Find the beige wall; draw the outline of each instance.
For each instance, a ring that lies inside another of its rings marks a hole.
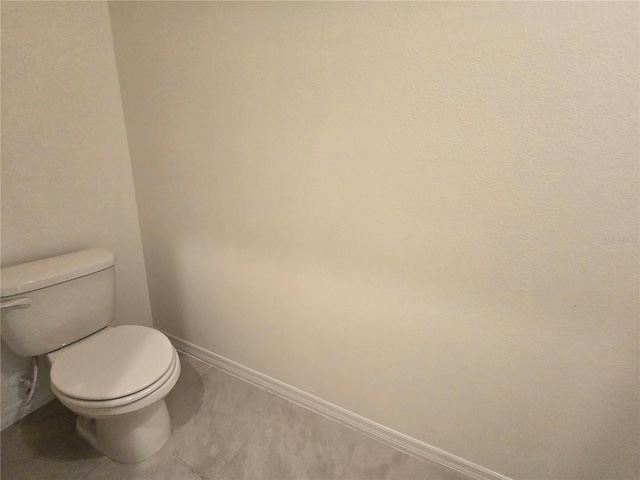
[[[152,324],[133,183],[107,6],[106,3],[10,2],[2,1],[2,157],[1,262],[5,266],[95,246],[102,246],[115,252],[117,259],[116,323]],[[16,357],[3,344],[2,353],[2,397],[3,423],[13,417],[18,399],[15,389],[8,386],[6,378],[29,363]]]
[[[113,2],[110,10],[135,182],[155,325],[173,334],[411,436],[483,466],[515,478],[610,479],[636,478],[638,471],[638,5],[633,3],[145,3]]]

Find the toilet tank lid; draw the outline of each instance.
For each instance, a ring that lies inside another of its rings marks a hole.
[[[112,267],[115,263],[115,257],[113,253],[105,249],[93,248],[76,252],[3,268],[0,271],[0,296],[5,297],[29,292],[91,274]]]

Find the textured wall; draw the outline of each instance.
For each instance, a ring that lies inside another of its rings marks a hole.
[[[152,324],[132,176],[107,7],[106,3],[88,2],[2,2],[2,184],[2,209],[1,262],[5,266],[95,246],[111,249],[117,256],[117,290],[116,323]],[[12,373],[30,364],[14,356],[3,344],[2,353],[2,403],[4,424],[14,418],[17,393],[5,382]]]
[[[113,3],[110,8],[155,324],[161,329],[435,446],[514,478],[611,479],[638,478],[638,57],[638,3],[533,2],[493,3]]]

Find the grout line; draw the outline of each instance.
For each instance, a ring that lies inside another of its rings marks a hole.
[[[220,477],[224,478],[224,475],[229,467],[229,466],[233,460],[249,441],[251,437],[257,428],[259,424],[263,419],[265,414],[271,407],[277,397],[277,396],[272,394],[272,397],[268,404],[265,408],[257,421],[242,443],[234,454],[225,464],[220,474]],[[249,383],[248,381],[244,383]]]
[[[208,480],[210,477],[201,472],[191,465],[185,461],[180,458],[169,452],[168,455],[182,464],[189,468],[189,469],[203,478],[203,480]]]
[[[100,466],[108,460],[108,457],[107,457],[102,454],[103,456],[102,460],[97,461],[93,468],[89,469],[90,470],[86,472],[86,474],[82,476],[82,479],[85,479],[90,476],[92,472],[93,472]]]
[[[359,435],[355,443],[353,452],[352,453],[350,460],[349,465],[347,476],[347,480],[351,480],[351,473],[353,464],[358,447],[361,442],[361,435]]]

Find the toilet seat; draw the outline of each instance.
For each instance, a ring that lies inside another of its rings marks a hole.
[[[126,325],[108,329],[103,333],[67,347],[54,358],[51,368],[51,387],[57,395],[87,406],[97,403],[106,407],[122,405],[133,402],[144,397],[158,388],[173,374],[177,360],[177,353],[165,335],[151,328],[131,325]]]
[[[59,398],[78,407],[89,409],[108,408],[121,406],[131,404],[146,397],[160,388],[174,375],[179,360],[176,352],[173,349],[173,359],[170,367],[157,381],[143,389],[130,395],[120,397],[112,399],[94,400],[89,400],[75,397],[64,393],[52,382],[51,387],[54,394]]]
[[[180,377],[181,369],[180,361],[176,350],[171,346],[172,353],[175,360],[165,375],[146,388],[128,396],[105,400],[83,400],[68,396],[58,390],[52,381],[51,390],[64,405],[78,415],[92,419],[113,419],[119,417],[139,414],[159,402],[163,402],[164,397],[171,391]]]

